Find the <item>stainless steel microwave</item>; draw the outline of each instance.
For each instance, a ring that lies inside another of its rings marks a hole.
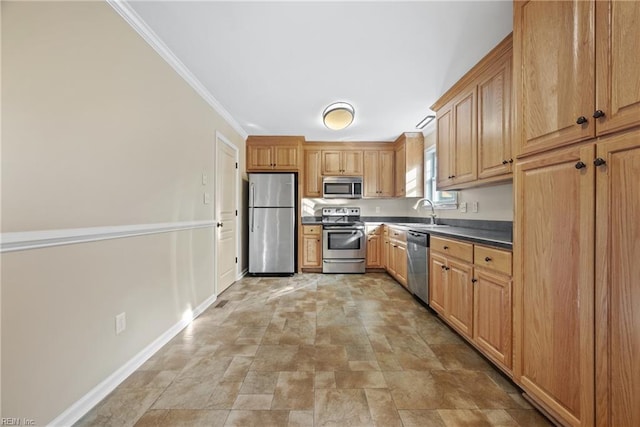
[[[358,199],[362,198],[362,186],[363,182],[362,177],[323,177],[323,198],[335,198]]]

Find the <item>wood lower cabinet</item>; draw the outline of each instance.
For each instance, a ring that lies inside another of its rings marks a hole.
[[[514,241],[519,243],[514,248],[514,350],[513,371],[515,381],[535,400],[569,425],[593,425],[594,417],[594,202],[595,187],[594,144],[586,143],[531,157],[517,163],[515,175],[515,228]]]
[[[501,249],[492,248],[451,239],[432,236],[429,260],[429,304],[442,318],[507,374],[511,374],[512,360],[512,300],[511,296],[512,282],[511,276],[512,256],[511,252]]]
[[[367,239],[366,268],[379,268],[383,267],[382,252],[382,225],[366,225],[366,232]]]
[[[394,193],[394,150],[364,150],[364,159],[363,196],[367,198],[386,197],[393,197]]]
[[[407,279],[408,266],[407,265],[407,253],[406,232],[403,230],[390,227],[384,227],[388,228],[389,242],[387,272],[397,281],[406,288],[408,286]]]
[[[466,338],[472,338],[473,328],[473,267],[471,263],[473,258],[473,244],[432,236],[431,241],[430,264],[430,299],[429,304],[453,327]]]
[[[382,237],[382,263],[385,270],[389,271],[390,259],[390,248],[389,229],[387,226],[383,226]]]
[[[598,426],[639,426],[640,422],[640,366],[637,359],[640,352],[640,130],[606,138],[597,144],[597,157],[605,161],[596,171],[596,288],[596,420]]]
[[[302,268],[317,269],[322,268],[322,227],[319,225],[302,225],[302,245],[303,249],[302,264]]]
[[[474,317],[473,340],[485,355],[508,371],[512,369],[512,301],[511,294],[512,282],[511,277],[485,269],[475,267],[474,272]]]

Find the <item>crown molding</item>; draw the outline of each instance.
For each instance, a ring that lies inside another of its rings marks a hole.
[[[233,117],[182,62],[177,57],[150,27],[146,23],[125,0],[106,0],[106,2],[156,51],[219,115],[246,141],[248,134]]]

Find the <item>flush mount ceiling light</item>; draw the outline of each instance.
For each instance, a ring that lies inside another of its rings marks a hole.
[[[417,129],[421,129],[425,127],[428,124],[435,119],[435,115],[427,115],[426,117],[419,122],[416,126]]]
[[[340,130],[349,126],[353,121],[355,112],[353,106],[345,102],[337,102],[329,105],[323,112],[323,121],[326,127],[333,130]]]

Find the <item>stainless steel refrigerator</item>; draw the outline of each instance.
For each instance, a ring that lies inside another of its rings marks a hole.
[[[295,175],[291,173],[249,173],[249,274],[293,274],[295,270],[295,224],[296,210]]]

